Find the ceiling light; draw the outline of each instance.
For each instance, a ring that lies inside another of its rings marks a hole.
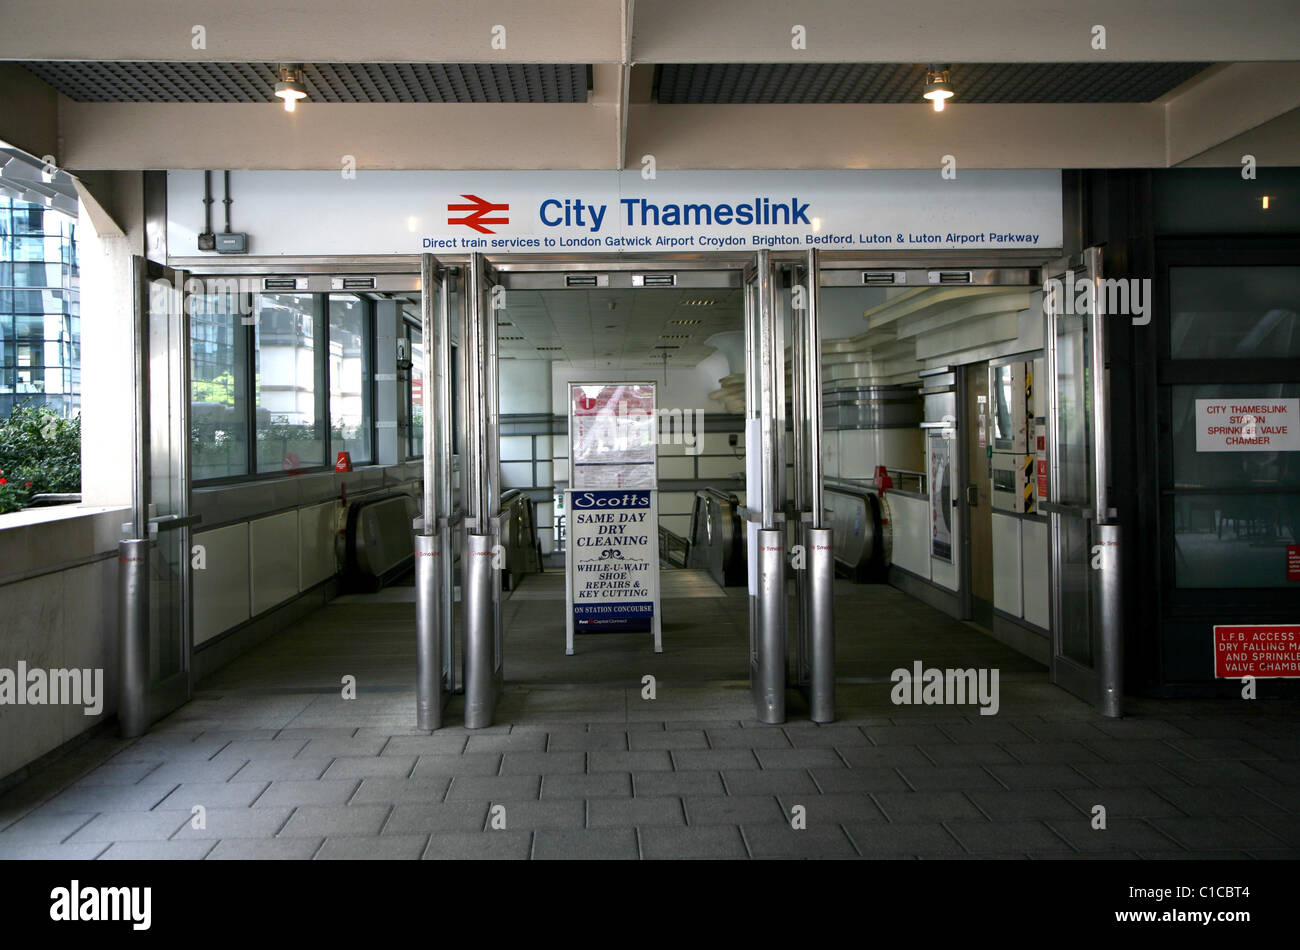
[[[1261,202],[1262,208],[1264,210],[1268,210],[1270,206],[1270,196],[1264,195]]]
[[[935,112],[943,111],[946,100],[954,95],[950,84],[948,68],[934,64],[927,66],[927,73],[923,97],[932,101]]]
[[[296,101],[305,98],[307,94],[301,80],[302,64],[292,64],[282,63],[279,68],[280,79],[275,85],[275,95],[284,101],[284,109],[288,112],[295,111]]]

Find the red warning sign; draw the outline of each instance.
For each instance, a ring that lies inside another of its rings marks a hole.
[[[1237,679],[1247,676],[1259,678],[1300,678],[1300,624],[1284,625],[1214,625],[1215,677]]]
[[[1289,582],[1300,582],[1300,545],[1289,545],[1286,550],[1287,566],[1287,578]]]

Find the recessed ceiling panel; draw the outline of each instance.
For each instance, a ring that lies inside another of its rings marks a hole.
[[[720,64],[664,64],[657,69],[656,96],[660,104],[833,103],[921,103],[926,75],[926,65],[877,63],[728,63]],[[1152,101],[1207,68],[1210,63],[1125,63],[971,63],[950,65],[950,81],[955,94],[952,103],[1111,103]]]
[[[336,103],[584,103],[588,93],[588,67],[583,64],[303,63],[303,81],[310,101]],[[83,62],[27,62],[19,64],[65,95],[78,102],[216,102],[237,103],[276,102],[273,89],[278,78],[278,63]]]

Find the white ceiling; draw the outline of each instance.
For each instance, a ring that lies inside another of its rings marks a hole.
[[[662,354],[668,353],[671,367],[692,367],[715,351],[703,342],[717,332],[742,329],[742,292],[737,289],[633,289],[507,291],[504,308],[498,315],[501,357],[562,361],[586,367],[632,368],[662,365]]]

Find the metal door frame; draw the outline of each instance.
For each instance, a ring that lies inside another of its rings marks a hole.
[[[464,537],[462,614],[466,728],[481,728],[492,725],[504,677],[503,616],[500,601],[501,588],[499,559],[501,528],[500,498],[498,346],[495,307],[499,283],[494,270],[482,254],[472,254],[465,269],[460,350],[462,398],[460,405],[462,421],[462,485]]]
[[[421,517],[414,540],[416,595],[417,685],[417,727],[430,732],[441,727],[446,706],[456,687],[455,662],[452,524],[454,518],[450,445],[450,377],[451,276],[433,255],[421,255],[421,325],[426,411],[431,397],[436,401],[436,412],[425,414],[422,460],[423,477]]]
[[[1045,268],[1045,277],[1063,275],[1080,266],[1090,300],[1085,325],[1087,334],[1088,382],[1085,390],[1088,449],[1088,501],[1083,506],[1060,503],[1061,490],[1058,356],[1056,311],[1044,293],[1044,353],[1047,384],[1049,460],[1048,469],[1049,501],[1041,506],[1048,515],[1052,653],[1050,670],[1052,682],[1095,704],[1104,716],[1120,717],[1123,713],[1122,655],[1119,546],[1121,539],[1117,512],[1110,504],[1108,485],[1110,416],[1107,396],[1105,295],[1102,291],[1102,256],[1100,247],[1089,247],[1079,257],[1062,260]],[[1088,573],[1089,624],[1094,663],[1090,668],[1065,655],[1062,593],[1063,543],[1061,527],[1064,518],[1080,519],[1087,527],[1091,569]]]
[[[133,315],[130,334],[133,359],[133,389],[132,490],[131,521],[122,526],[128,537],[119,544],[119,668],[119,719],[123,736],[138,735],[192,698],[193,603],[191,526],[196,519],[191,513],[190,388],[188,274],[136,255],[132,257]],[[154,282],[168,282],[167,336],[177,344],[168,346],[169,391],[167,395],[169,438],[179,456],[168,460],[177,483],[176,511],[160,516],[149,516],[154,461],[152,398],[155,394],[151,374],[151,335],[154,324]],[[180,669],[156,681],[152,679],[150,657],[154,591],[150,575],[160,534],[179,531],[180,630],[170,632],[178,639]]]
[[[459,542],[465,547],[461,563],[468,569],[470,536],[478,530],[479,510],[471,499],[490,484],[497,489],[495,503],[488,502],[484,517],[493,545],[499,538],[499,426],[497,408],[497,320],[482,321],[481,314],[493,312],[482,298],[495,286],[513,289],[590,289],[568,285],[565,275],[597,272],[608,275],[608,287],[631,286],[637,272],[676,272],[676,287],[730,287],[744,290],[748,355],[751,305],[783,348],[767,392],[780,391],[766,430],[772,449],[763,465],[770,472],[765,502],[745,509],[750,522],[770,532],[781,548],[779,582],[784,603],[786,497],[783,441],[785,422],[784,332],[777,325],[772,274],[775,267],[792,265],[815,269],[807,324],[789,342],[802,346],[801,379],[792,385],[820,415],[820,360],[816,360],[817,382],[813,382],[813,354],[820,356],[817,299],[821,286],[866,286],[865,273],[892,272],[901,286],[922,288],[942,285],[941,272],[969,271],[969,286],[1039,284],[1043,261],[1060,255],[1059,248],[1029,254],[1015,251],[883,252],[818,250],[778,251],[761,249],[756,252],[695,252],[660,254],[453,254],[434,257],[444,276],[444,301],[436,319],[459,327],[460,429],[464,441],[460,474],[461,508],[455,510],[452,428],[446,425],[438,451],[436,511],[451,513],[439,528],[442,551]],[[425,255],[343,256],[244,257],[234,262],[204,257],[169,257],[172,263],[192,266],[205,277],[254,277],[300,275],[307,280],[306,292],[328,292],[332,275],[376,275],[378,289],[418,289]],[[488,680],[493,707],[500,690],[503,659],[500,584],[492,584],[491,639],[495,651]],[[443,648],[447,657],[455,650],[452,557],[444,557]],[[461,663],[452,663],[451,689],[455,690],[457,667],[467,693],[466,718],[469,726],[469,597],[462,597]],[[807,485],[820,483],[820,454],[802,437],[795,451],[806,455],[809,463],[796,469]],[[801,537],[816,525],[817,502],[806,495],[796,528]],[[762,269],[768,273],[764,309],[745,287]],[[485,459],[469,447],[476,431],[472,426],[483,425],[490,452]],[[482,390],[491,390],[491,407],[470,398],[470,368]],[[442,405],[450,409],[450,346],[442,373]],[[822,662],[823,680],[829,675],[829,708],[833,717],[833,645],[830,663]],[[786,675],[784,611],[780,618],[782,678]],[[747,418],[753,375],[746,372]],[[751,596],[751,632],[756,628],[755,597]],[[810,652],[807,667],[811,682],[814,663]],[[467,335],[476,325],[487,333]],[[479,683],[474,692],[482,695],[486,683]]]
[[[795,563],[797,622],[795,661],[795,683],[808,701],[811,720],[824,723],[835,720],[835,638],[833,592],[834,572],[832,532],[826,525],[822,461],[823,417],[820,309],[820,250],[808,249],[804,260],[789,265],[793,294],[802,290],[804,307],[792,296],[790,347],[794,494],[793,499],[794,543],[803,553],[802,565]]]

